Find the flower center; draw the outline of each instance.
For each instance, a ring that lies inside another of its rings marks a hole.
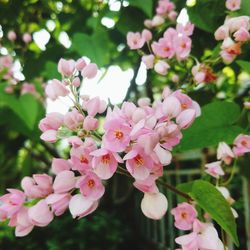
[[[95,181],[92,179],[91,178],[88,182],[88,184],[89,188],[93,188],[95,185]]]
[[[143,158],[138,154],[134,159],[134,160],[136,163],[136,164],[138,167],[143,165],[144,163]]]
[[[87,158],[83,155],[81,155],[80,158],[80,162],[86,164],[90,163],[89,162]]]
[[[184,213],[181,213],[181,217],[184,219],[187,219],[188,216],[186,212],[182,212]]]
[[[122,132],[118,129],[119,130],[115,130],[115,138],[119,140],[123,138],[123,132]]]
[[[242,140],[241,144],[243,145],[241,146],[247,146],[247,144],[248,144],[246,140]]]
[[[107,154],[101,157],[103,158],[101,159],[102,163],[107,164],[110,162],[110,156],[111,155]]]
[[[188,105],[186,103],[182,103],[181,106],[183,109],[187,109]]]

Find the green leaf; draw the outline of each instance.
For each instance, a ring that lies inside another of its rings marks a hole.
[[[192,186],[194,182],[195,181],[190,181],[192,182],[182,183],[178,185],[177,186],[176,188],[181,191],[190,195],[190,194],[192,190]],[[187,200],[181,196],[177,196],[178,200],[178,204],[180,202],[184,202]]]
[[[129,2],[131,6],[134,6],[139,8],[150,18],[152,17],[153,5],[153,0],[130,0]]]
[[[189,17],[191,22],[193,23],[199,28],[205,31],[212,33],[222,24],[225,16],[225,2],[220,0],[197,0],[197,3],[192,7],[187,8]]]
[[[249,74],[250,74],[250,62],[242,60],[237,60],[236,62],[242,69],[243,70]]]
[[[90,36],[82,33],[75,33],[73,36],[72,41],[72,45],[70,49],[72,52],[76,52],[78,56],[86,56],[88,57],[100,67],[101,67],[109,63],[110,55],[109,50],[110,42],[107,34],[108,33],[103,30],[99,30],[101,31],[97,31]]]
[[[143,22],[144,18],[145,20],[145,16],[143,12],[138,9],[131,7],[127,7],[123,9],[122,8],[119,20],[116,25],[117,29],[125,36],[130,31],[135,32],[142,31],[143,27],[144,29]]]
[[[57,64],[55,62],[49,61],[47,63],[46,61],[45,67],[42,73],[40,74],[47,79],[52,79],[57,78],[55,79],[60,79],[61,76],[60,75],[58,72],[57,68]]]
[[[230,207],[228,203],[222,195],[213,185],[208,182],[202,180],[198,180],[193,183],[192,187],[191,196],[197,203],[201,208],[208,212],[212,219],[214,220],[229,234],[236,246],[239,246],[239,243],[237,235],[237,229],[235,219],[233,215]]]
[[[224,141],[229,144],[231,144],[236,136],[244,131],[244,129],[236,125],[235,124],[238,119],[240,115],[240,109],[238,105],[234,103],[230,102],[221,102],[217,101],[202,107],[201,112],[201,116],[197,118],[192,126],[183,132],[183,138],[180,144],[176,147],[175,151],[182,151],[194,149],[198,149],[210,146],[216,146],[219,142]]]
[[[12,124],[12,128],[13,126],[17,127],[16,131],[19,131],[18,127],[20,126],[22,127],[22,131],[25,131],[25,135],[27,135],[28,134],[30,138],[34,139],[38,137],[38,123],[39,121],[42,117],[44,113],[44,108],[40,102],[33,96],[30,94],[25,94],[18,98],[15,95],[11,94],[6,94],[3,89],[4,86],[1,86],[0,91],[0,106],[3,106],[8,108],[12,110],[14,114],[18,117],[18,120],[22,121],[23,125],[17,124]]]
[[[250,16],[250,1],[248,0],[241,0],[241,4],[240,8],[241,6],[240,10],[236,11],[240,14],[238,15],[246,15]]]

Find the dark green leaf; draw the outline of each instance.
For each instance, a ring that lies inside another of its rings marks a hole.
[[[201,208],[208,212],[212,219],[214,219],[230,236],[234,242],[238,246],[239,244],[238,238],[237,236],[236,223],[230,207],[228,203],[222,195],[213,185],[208,182],[202,180],[198,180],[193,182],[191,196],[197,203]]]
[[[236,63],[241,67],[243,71],[248,72],[246,73],[250,74],[250,62],[242,60],[237,60]]]
[[[147,16],[151,18],[152,17],[153,5],[153,0],[130,0],[129,2],[131,6],[134,6],[139,8],[144,11],[144,12]]]
[[[224,141],[231,144],[236,136],[245,131],[240,127],[234,124],[238,119],[240,115],[240,109],[238,105],[234,103],[228,102],[219,102],[217,101],[204,106],[202,109],[202,113],[200,117],[197,118],[192,126],[183,132],[183,138],[180,143],[176,148],[177,151],[182,151],[194,149],[202,148],[210,146],[216,146],[219,142]]]

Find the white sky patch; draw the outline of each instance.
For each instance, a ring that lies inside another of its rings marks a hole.
[[[109,0],[109,7],[110,11],[119,11],[121,8],[121,2],[120,2],[116,0]]]
[[[70,48],[71,44],[72,44],[67,33],[63,31],[61,33],[60,31],[59,38],[59,42],[66,48]]]
[[[0,27],[0,40],[3,36],[3,32],[1,24]]]
[[[106,101],[111,100],[109,101],[113,104],[117,104],[121,103],[124,99],[126,95],[129,86],[134,73],[132,69],[129,69],[123,72],[119,66],[109,66],[108,71],[101,81],[98,83],[99,79],[103,76],[104,70],[99,71],[97,76],[93,79],[89,80],[84,80],[81,90],[81,95],[88,95],[91,97],[99,96],[102,99]]]
[[[46,49],[46,45],[49,41],[50,39],[50,35],[48,31],[44,29],[41,30],[33,33],[33,39],[37,45],[41,50],[45,50]]]
[[[57,112],[62,114],[66,114],[70,107],[74,106],[73,105],[72,101],[67,97],[61,97],[54,101],[50,100],[52,99],[47,98],[47,104],[46,113]]]
[[[21,71],[22,71],[22,67],[20,62],[19,60],[15,60],[14,65],[13,63],[13,68],[12,68],[14,76],[17,80],[21,81],[25,80],[25,76],[23,75]]]
[[[180,13],[177,19],[177,23],[180,23],[184,25],[188,23],[189,21],[189,17],[187,11],[187,9],[185,8],[183,8]]]
[[[108,28],[109,28],[109,29],[114,27],[115,25],[115,21],[112,19],[108,17],[103,17],[101,20],[102,25],[103,25]]]
[[[135,81],[137,85],[141,85],[145,84],[145,83],[147,79],[147,72],[146,65],[142,62],[141,62],[139,70],[136,78]]]
[[[54,21],[53,20],[49,20],[46,22],[46,26],[50,32],[51,32],[55,29],[56,25]]]
[[[1,47],[0,50],[1,55],[8,55],[8,51],[5,47]]]

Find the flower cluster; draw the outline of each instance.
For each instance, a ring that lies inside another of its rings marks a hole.
[[[152,20],[148,19],[147,18],[144,22],[145,27],[149,28],[149,29],[160,26],[161,25],[165,22],[165,19],[168,19],[172,21],[175,21],[176,18],[178,13],[175,10],[175,4],[169,0],[159,0],[155,12],[156,10],[156,13]]]
[[[164,33],[162,37],[157,41],[149,42],[152,38],[152,33],[148,30],[143,30],[141,34],[138,32],[134,33],[130,31],[127,35],[127,40],[128,46],[132,49],[139,49],[143,47],[146,42],[149,47],[150,52],[151,50],[151,54],[143,55],[142,57],[142,61],[146,66],[147,69],[154,69],[157,73],[162,75],[166,75],[170,66],[167,62],[167,59],[170,59],[174,57],[179,61],[187,59],[190,53],[191,49],[192,41],[190,38],[193,32],[194,26],[190,23],[185,24],[187,25],[179,24],[176,25],[176,29],[172,28],[168,28]]]
[[[212,223],[203,223],[197,218],[198,214],[194,206],[185,202],[180,204],[170,212],[174,215],[175,221],[175,227],[181,230],[193,230],[190,233],[176,238],[175,240],[177,244],[181,245],[181,249],[190,250],[204,249],[215,250],[225,250],[222,241],[221,241],[215,228]]]
[[[23,191],[8,188],[9,193],[0,198],[0,220],[10,219],[9,225],[16,228],[16,236],[23,236],[29,233],[35,226],[42,227],[48,225],[54,217],[63,214],[68,207],[73,217],[81,218],[94,211],[105,191],[103,182],[119,171],[134,178],[134,186],[145,194],[140,205],[143,212],[147,217],[154,219],[160,219],[165,213],[168,207],[167,198],[157,189],[156,180],[163,175],[163,167],[170,164],[172,157],[171,150],[179,143],[182,136],[181,130],[189,127],[196,117],[200,115],[200,108],[198,104],[180,90],[173,92],[166,87],[162,95],[162,99],[151,104],[149,98],[142,98],[138,100],[138,106],[131,102],[124,102],[121,107],[108,108],[103,127],[104,133],[101,137],[98,132],[99,127],[98,115],[104,113],[107,107],[106,103],[97,97],[79,96],[79,88],[81,84],[81,78],[93,78],[97,72],[97,66],[92,63],[87,64],[81,57],[78,61],[61,59],[58,64],[58,70],[63,77],[62,81],[55,79],[48,83],[45,89],[47,96],[53,100],[63,96],[69,97],[73,103],[73,107],[64,115],[55,112],[47,114],[39,123],[39,127],[42,132],[41,139],[47,142],[53,143],[62,138],[66,139],[71,146],[69,159],[54,158],[52,162],[52,171],[55,175],[54,180],[46,174],[38,174],[23,179],[21,184]]]
[[[143,51],[142,61],[146,66],[147,69],[154,69],[157,73],[162,75],[166,75],[170,66],[167,61],[175,57],[179,61],[187,59],[190,53],[191,49],[192,41],[189,37],[193,34],[194,25],[188,22],[185,25],[181,24],[177,24],[175,29],[171,28],[166,29],[162,37],[159,38],[158,41],[152,41],[153,37],[152,33],[148,29],[144,29],[141,33],[139,32],[128,32],[127,37],[127,43],[130,49],[134,50],[142,49],[146,43],[150,54],[146,54],[145,55]],[[173,3],[168,0],[160,0],[156,9],[156,14],[152,20],[145,20],[145,26],[150,29],[163,24],[165,21],[165,17],[175,21],[177,14],[174,10],[175,7]]]
[[[240,16],[236,17],[227,17],[223,25],[218,28],[215,32],[215,39],[218,40],[223,40],[221,47],[222,51],[221,49],[220,55],[225,63],[231,63],[236,57],[237,56],[241,54],[241,46],[249,40],[249,33],[250,25],[249,20],[250,20],[249,16]]]

